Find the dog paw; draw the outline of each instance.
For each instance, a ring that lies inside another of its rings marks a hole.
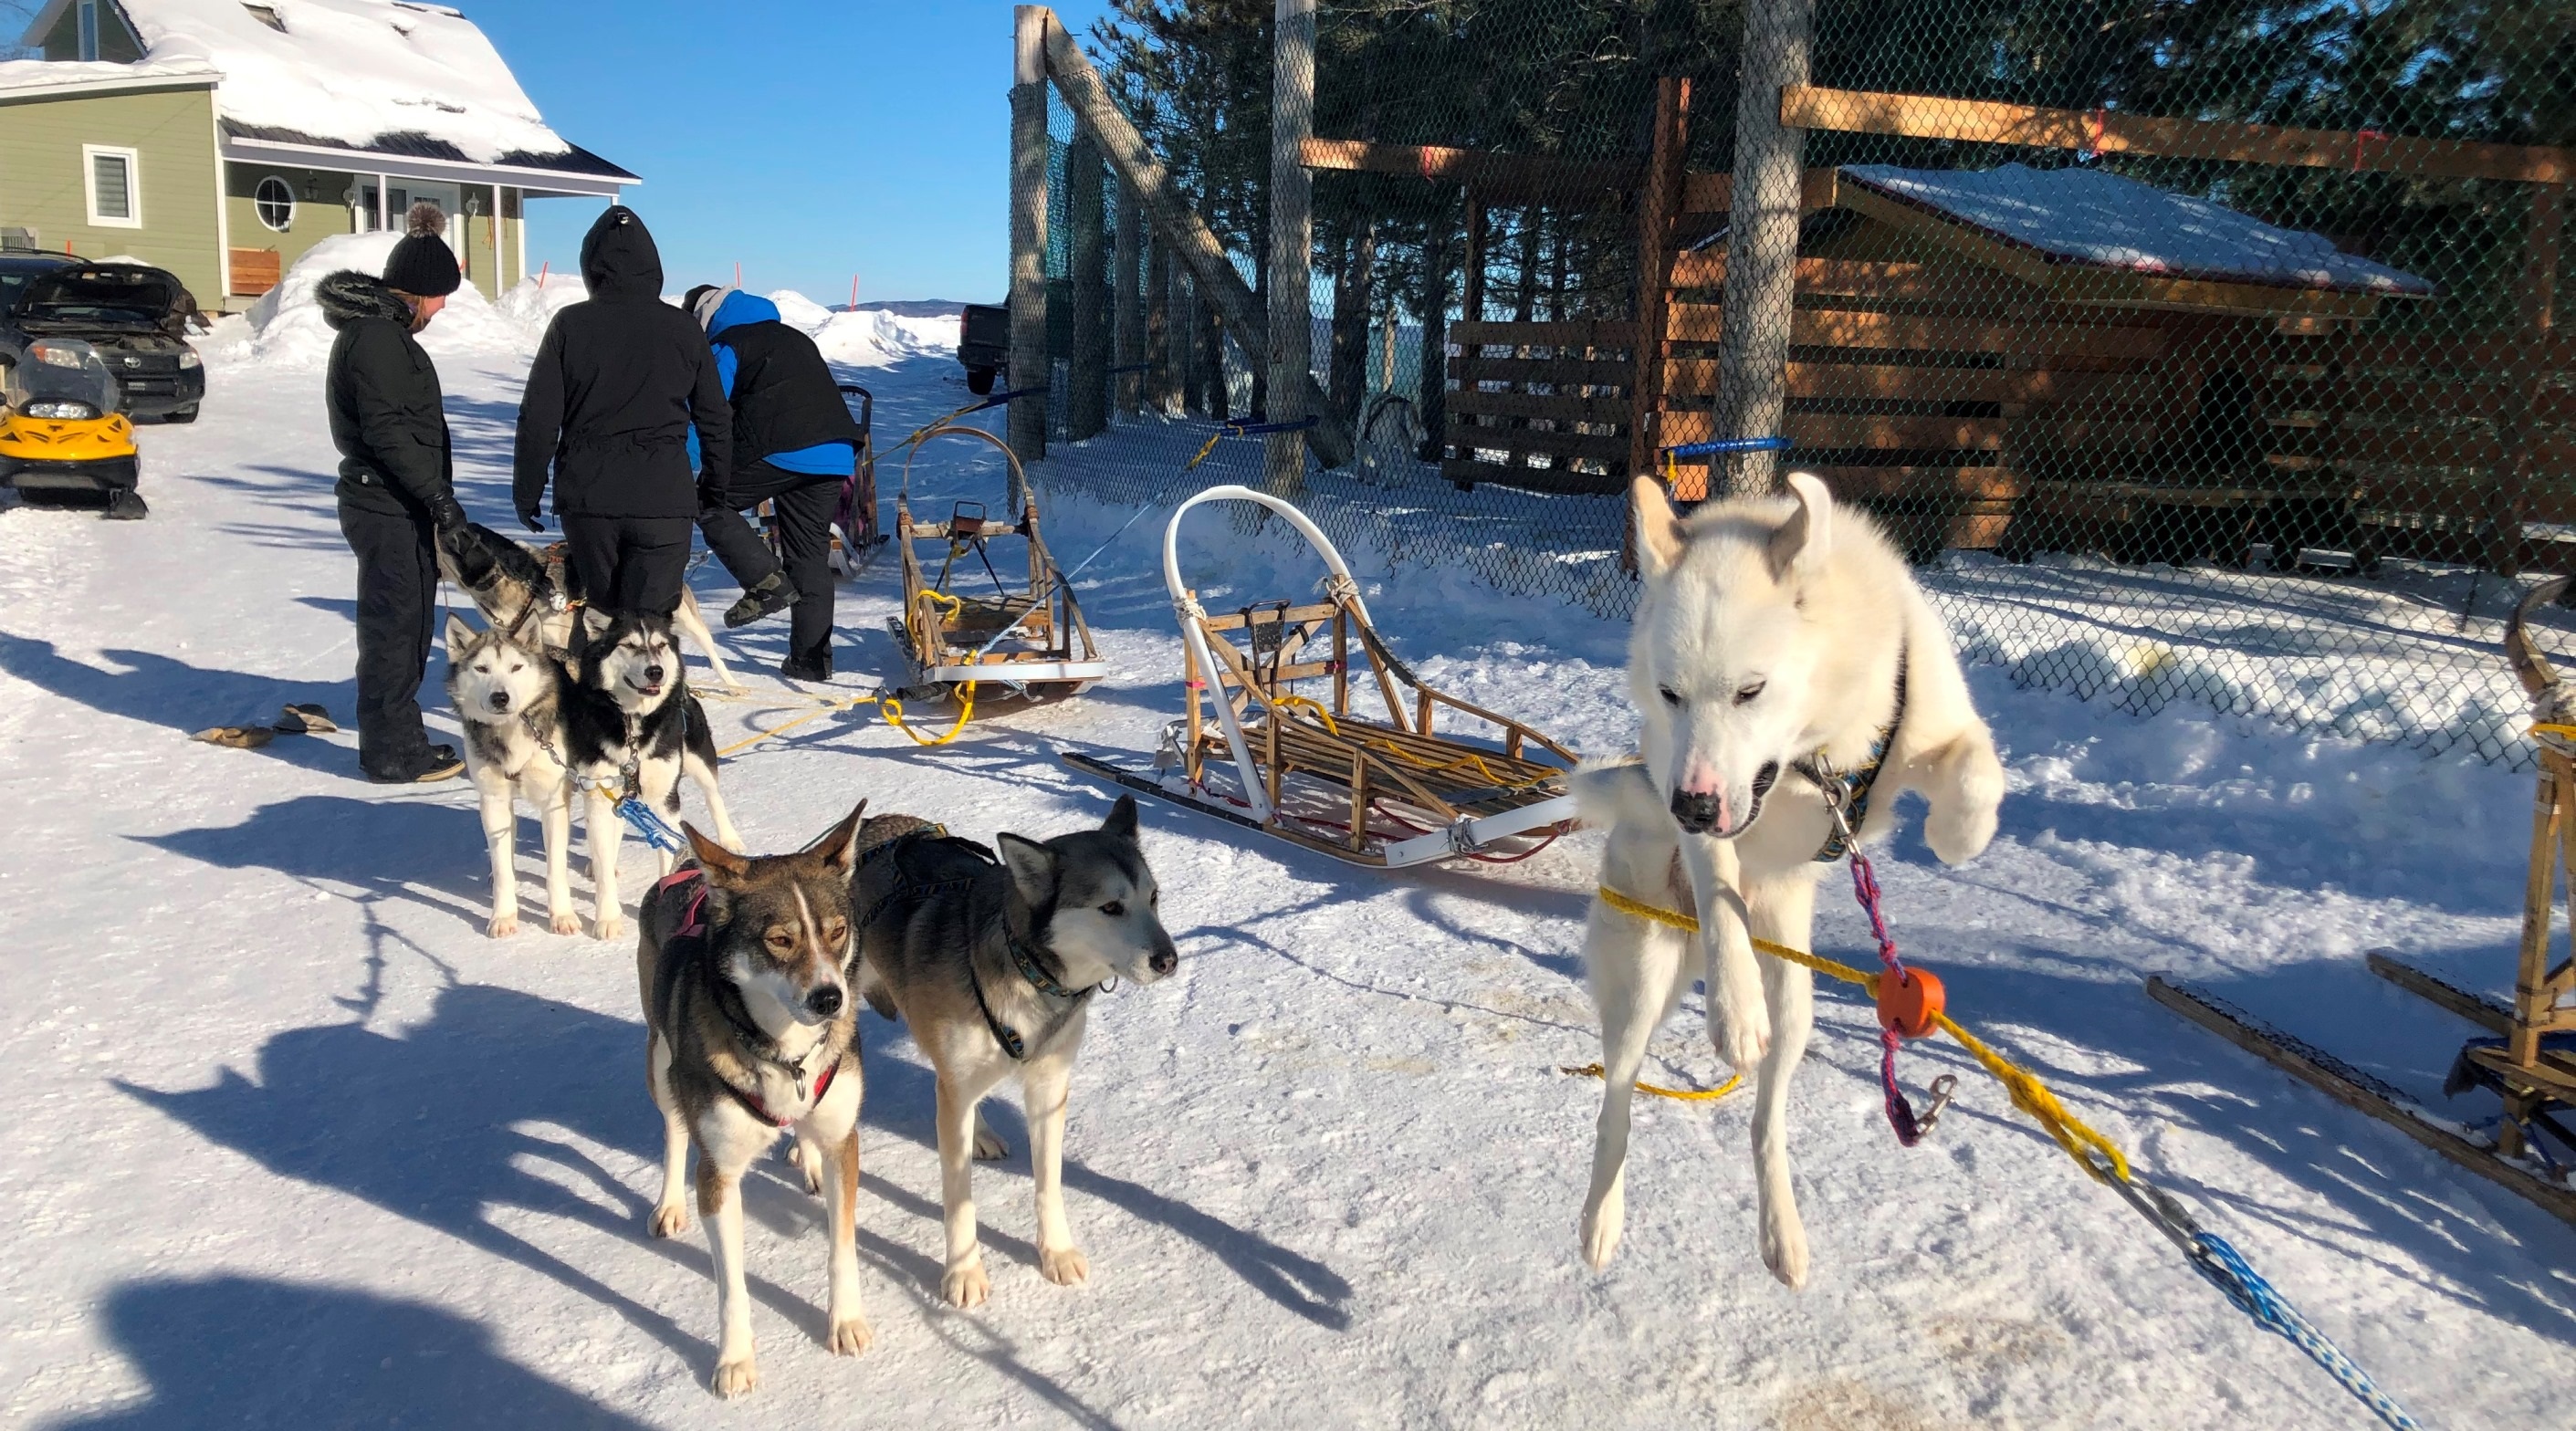
[[[953,1306],[966,1310],[980,1305],[988,1299],[990,1290],[989,1278],[979,1257],[974,1260],[948,1269],[943,1277],[942,1295]]]
[[[853,1315],[832,1321],[828,1336],[829,1349],[834,1355],[855,1356],[867,1351],[873,1342],[873,1332],[863,1317]]]
[[[487,936],[494,939],[506,939],[516,936],[520,931],[520,921],[516,913],[494,915],[487,923]]]
[[[737,1357],[731,1357],[720,1360],[711,1379],[711,1389],[720,1397],[729,1399],[746,1394],[758,1385],[758,1375],[755,1358],[747,1353]]]
[[[568,910],[554,913],[550,917],[550,929],[553,934],[560,936],[578,936],[582,930],[576,914]]]
[[[822,1159],[819,1153],[809,1149],[799,1140],[789,1144],[785,1155],[788,1162],[802,1174],[805,1188],[809,1195],[820,1196],[822,1192]]]
[[[1708,1021],[1715,1053],[1738,1073],[1750,1073],[1767,1053],[1772,1037],[1769,1014],[1756,991],[1749,1006],[1730,1017],[1712,1000]]]
[[[667,1238],[680,1235],[688,1229],[689,1217],[684,1203],[655,1207],[651,1216],[649,1227],[652,1235],[657,1238]]]
[[[1079,1250],[1070,1247],[1058,1249],[1040,1249],[1040,1269],[1043,1277],[1051,1283],[1063,1286],[1081,1286],[1087,1283],[1089,1274],[1087,1258]]]
[[[972,1158],[981,1161],[995,1161],[1007,1158],[1010,1152],[1009,1144],[978,1118]]]
[[[1614,1257],[1622,1237],[1624,1226],[1624,1188],[1614,1186],[1584,1211],[1580,1234],[1582,1254],[1588,1266],[1597,1272],[1605,1270]]]
[[[602,941],[614,941],[624,938],[625,928],[621,914],[611,912],[598,915],[595,920],[594,933],[596,938]]]
[[[1764,1263],[1778,1280],[1793,1291],[1802,1288],[1807,1278],[1809,1258],[1808,1245],[1802,1227],[1793,1222],[1781,1227],[1765,1226],[1761,1236],[1761,1252]]]

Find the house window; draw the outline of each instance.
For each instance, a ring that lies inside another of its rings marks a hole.
[[[139,155],[133,148],[85,145],[83,151],[87,184],[88,220],[95,227],[142,228],[143,222],[140,210]]]
[[[256,187],[254,200],[256,213],[261,223],[273,231],[286,232],[292,226],[296,199],[291,186],[281,177],[272,175],[263,178]]]
[[[79,58],[84,61],[97,61],[101,58],[99,8],[96,0],[77,0],[77,30]]]

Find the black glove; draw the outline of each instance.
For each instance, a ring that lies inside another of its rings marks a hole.
[[[441,534],[449,534],[460,531],[470,524],[467,515],[453,497],[449,495],[435,499],[429,508],[434,525]]]
[[[517,514],[528,530],[540,532],[546,530],[537,508],[522,508]]]

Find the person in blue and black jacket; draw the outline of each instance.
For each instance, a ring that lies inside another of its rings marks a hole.
[[[719,493],[702,481],[698,525],[710,549],[742,585],[745,594],[724,614],[727,626],[741,626],[792,606],[789,651],[779,670],[791,681],[824,681],[831,678],[834,584],[829,565],[830,524],[855,465],[861,432],[814,340],[781,321],[776,304],[740,290],[709,285],[691,290],[684,301],[705,329],[732,414],[732,468]],[[765,501],[773,503],[784,564],[740,513]]]

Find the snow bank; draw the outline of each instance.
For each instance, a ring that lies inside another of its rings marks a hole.
[[[279,284],[242,315],[221,319],[199,348],[211,362],[253,362],[284,368],[318,368],[326,362],[335,334],[316,303],[315,292],[322,277],[345,268],[380,274],[400,235],[392,232],[334,236],[319,243],[285,272]],[[585,296],[578,280],[552,279],[542,292],[533,280],[524,280],[495,304],[469,284],[460,287],[419,338],[433,358],[522,357],[533,351],[555,311]]]
[[[2075,262],[2128,271],[2336,290],[2428,295],[2434,291],[2428,280],[2339,250],[2324,235],[2274,226],[2204,199],[2169,192],[2107,171],[2081,168],[2039,170],[2015,163],[1983,171],[1918,170],[1886,165],[1844,165],[1841,175],[1870,189],[1990,232],[2010,242]]]
[[[455,9],[387,0],[269,0],[263,6],[283,28],[273,28],[238,0],[120,0],[153,66],[221,70],[218,105],[225,120],[359,146],[393,134],[418,134],[453,145],[468,159],[489,164],[511,154],[562,155],[571,147],[542,122],[539,112],[484,34]]]
[[[841,366],[882,367],[914,354],[954,349],[959,321],[956,317],[908,318],[878,310],[836,312],[791,289],[781,289],[766,295],[780,310],[782,321],[813,337],[827,360]]]

